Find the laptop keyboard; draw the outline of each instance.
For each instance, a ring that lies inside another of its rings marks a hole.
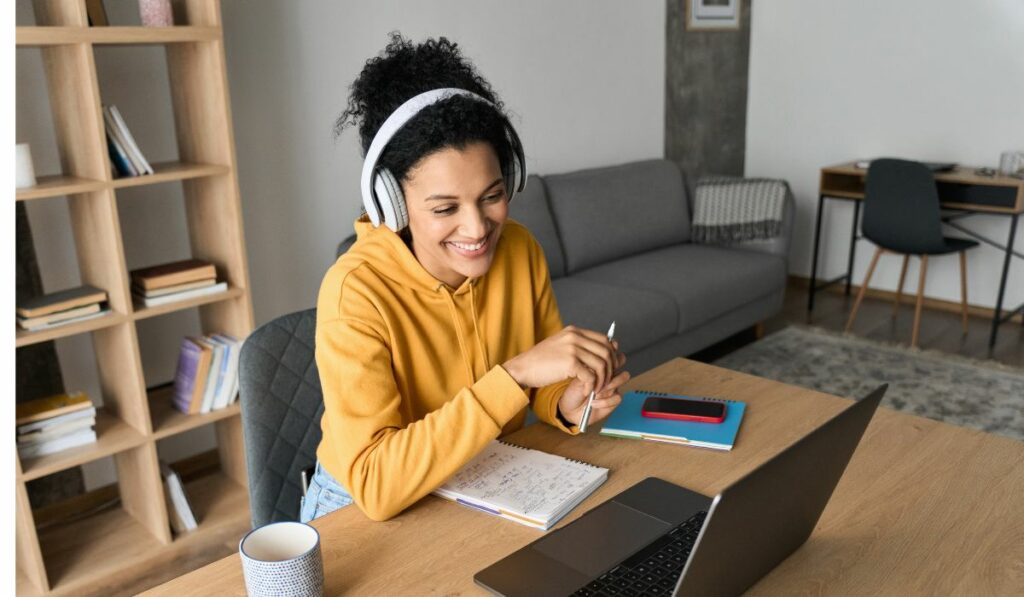
[[[575,596],[623,596],[628,597],[644,595],[671,595],[707,515],[707,511],[701,511],[606,573],[573,594]]]

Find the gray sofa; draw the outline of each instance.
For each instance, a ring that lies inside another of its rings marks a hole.
[[[787,259],[794,213],[794,200],[787,195],[781,237],[722,247],[690,243],[691,206],[684,176],[674,162],[659,159],[546,176],[531,175],[525,189],[510,205],[511,217],[525,225],[542,245],[551,271],[553,288],[564,323],[602,331],[616,320],[616,337],[628,358],[627,368],[635,375],[672,358],[692,354],[768,318],[781,310],[787,277]],[[339,245],[339,255],[355,240],[350,237]]]

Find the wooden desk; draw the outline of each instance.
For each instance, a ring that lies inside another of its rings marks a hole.
[[[881,409],[876,414],[812,536],[808,542],[750,590],[753,595],[805,593],[856,594],[1021,594],[1024,590],[1024,443]],[[647,476],[659,476],[711,496],[842,409],[842,399],[679,358],[631,381],[629,387],[709,395],[745,400],[750,405],[733,452],[722,452],[604,437],[591,433],[573,438],[540,423],[509,436],[510,441],[611,468],[609,480],[557,526],[561,526]],[[485,595],[472,581],[474,573],[541,536],[540,532],[430,496],[389,522],[372,522],[352,506],[313,522],[321,533],[327,595]],[[236,554],[149,591],[148,595],[245,595],[241,564]]]
[[[934,174],[942,208],[959,212],[943,218],[946,224],[989,245],[1004,251],[1004,262],[989,340],[990,350],[995,344],[999,326],[1024,308],[1024,303],[1004,313],[1002,309],[1012,255],[1024,259],[1024,255],[1013,250],[1019,214],[1024,213],[1024,180],[1007,176],[984,176],[977,174],[974,167],[958,166],[951,171]],[[808,312],[813,311],[815,292],[845,280],[845,294],[851,293],[852,273],[857,241],[862,238],[859,234],[860,209],[864,194],[867,169],[856,166],[856,161],[821,168],[808,305]],[[826,198],[855,201],[846,273],[818,284],[817,275],[822,216]],[[954,221],[977,213],[1010,217],[1008,240],[1002,245],[959,224]]]

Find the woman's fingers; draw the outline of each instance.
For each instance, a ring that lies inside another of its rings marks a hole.
[[[575,346],[600,358],[604,364],[599,368],[595,368],[591,361],[587,361],[589,366],[600,374],[601,387],[609,382],[617,365],[617,359],[612,345],[604,336],[593,337],[597,333],[587,330],[576,329],[577,333],[573,335]],[[585,355],[580,353],[581,358]]]

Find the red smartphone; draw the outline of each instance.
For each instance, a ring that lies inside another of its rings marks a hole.
[[[718,401],[695,398],[676,398],[660,396],[651,396],[646,399],[642,408],[642,415],[646,417],[712,423],[720,423],[725,419],[726,411],[726,403]]]

